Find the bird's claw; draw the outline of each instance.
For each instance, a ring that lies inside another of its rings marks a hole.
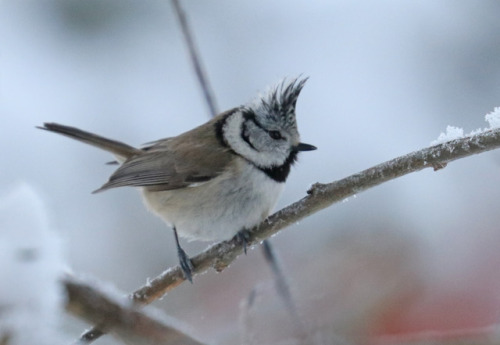
[[[184,275],[184,276],[189,282],[193,283],[192,278],[194,267],[190,259],[182,248],[178,248],[178,255],[180,266]]]
[[[235,235],[236,239],[242,244],[244,253],[246,256],[247,252],[247,248],[250,241],[251,233],[250,231],[246,229],[242,229]]]

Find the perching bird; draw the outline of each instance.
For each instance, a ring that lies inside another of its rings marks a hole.
[[[97,192],[117,187],[127,186],[140,187],[147,207],[163,219],[174,231],[180,264],[186,278],[191,281],[193,267],[189,258],[179,244],[178,235],[192,240],[217,241],[226,240],[236,235],[244,241],[246,233],[269,215],[279,196],[292,166],[296,160],[298,152],[316,150],[314,146],[300,142],[295,111],[297,99],[307,79],[285,80],[249,104],[237,107],[222,113],[200,126],[177,136],[156,141],[142,148],[138,148],[71,127],[53,123],[46,123],[40,128],[61,134],[111,152],[121,165]]]

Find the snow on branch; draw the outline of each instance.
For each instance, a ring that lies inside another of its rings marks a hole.
[[[249,241],[249,245],[255,245],[275,234],[279,231],[331,205],[363,191],[399,177],[428,168],[432,168],[436,171],[445,167],[449,162],[476,154],[486,152],[500,147],[500,128],[493,128],[433,146],[398,157],[365,170],[340,180],[325,184],[319,183],[314,184],[307,192],[307,196],[277,212],[253,229]],[[192,258],[194,276],[213,268],[217,271],[222,271],[238,256],[243,253],[243,246],[236,238],[218,243],[210,247],[198,255]],[[131,294],[131,298],[138,303],[148,304],[159,298],[169,291],[181,284],[185,280],[179,266],[167,270]],[[97,327],[83,336],[87,342],[95,340],[100,334],[96,337],[84,337],[92,332],[98,331]]]
[[[65,338],[61,330],[59,321],[64,311],[59,282],[59,278],[62,273],[64,264],[60,239],[51,228],[43,200],[33,187],[25,183],[19,183],[5,195],[0,195],[0,344],[17,345],[27,344],[52,345],[65,344]]]

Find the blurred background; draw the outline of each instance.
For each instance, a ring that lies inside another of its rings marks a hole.
[[[169,1],[94,0],[66,0],[26,1],[4,0],[0,4],[0,144],[3,148],[0,187],[0,196],[19,182],[28,182],[43,197],[51,224],[63,240],[67,264],[75,273],[91,276],[129,293],[177,262],[172,231],[144,208],[136,190],[123,188],[92,196],[91,192],[102,185],[115,168],[103,164],[113,158],[109,154],[63,137],[34,129],[45,121],[71,125],[135,145],[181,133],[208,120],[210,116],[191,65],[173,7]],[[303,141],[317,146],[319,150],[302,154],[290,177],[277,209],[300,199],[313,182],[331,182],[400,155],[428,146],[449,125],[462,127],[465,133],[487,126],[483,116],[500,104],[500,3],[496,1],[315,1],[198,1],[182,1],[220,110],[243,104],[283,77],[303,74],[310,77],[298,101],[297,118]],[[427,330],[464,330],[498,323],[500,302],[499,212],[500,152],[496,151],[457,161],[436,173],[429,169],[390,182],[335,205],[287,229],[271,239],[289,277],[301,313],[314,330],[352,340],[359,336],[403,334]],[[195,278],[194,285],[184,284],[153,305],[191,326],[198,337],[219,343],[234,343],[249,331],[286,323],[281,304],[273,295],[271,275],[258,246],[221,273],[210,272]],[[191,256],[205,249],[208,243],[183,243]],[[68,320],[68,333],[78,336],[85,325]],[[261,344],[280,340],[279,335],[261,332]],[[259,298],[250,307],[246,300],[253,291]],[[101,344],[114,344],[113,339],[106,337]]]

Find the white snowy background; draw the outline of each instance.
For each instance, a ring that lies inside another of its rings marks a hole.
[[[103,164],[113,158],[103,151],[34,128],[46,121],[75,126],[136,145],[183,132],[207,120],[209,115],[192,68],[170,1],[92,0],[1,0],[0,5],[0,143],[2,150],[0,196],[4,196],[22,181],[36,189],[52,226],[64,245],[65,261],[72,270],[112,284],[126,293],[178,262],[171,230],[145,210],[136,190],[118,189],[96,195],[89,194],[107,180],[114,168]],[[500,104],[500,3],[496,1],[387,1],[189,1],[183,3],[221,111],[248,101],[260,91],[284,77],[302,74],[311,77],[298,100],[298,122],[303,141],[317,146],[319,150],[302,154],[290,177],[278,209],[302,197],[313,182],[330,182],[403,154],[428,146],[449,125],[463,128],[465,133],[488,126],[483,117]],[[293,283],[297,298],[309,306],[302,312],[337,323],[334,332],[405,331],[404,320],[409,320],[412,330],[478,327],[497,322],[500,292],[499,217],[500,153],[496,151],[458,161],[437,172],[426,170],[383,185],[320,212],[275,236],[272,240]],[[257,247],[220,274],[210,272],[195,279],[194,285],[184,284],[154,305],[192,326],[201,338],[221,342],[237,338],[253,314],[241,306],[255,286],[265,300],[271,275]],[[76,337],[86,325],[67,321],[65,332]],[[206,243],[184,243],[190,255],[205,249]],[[392,313],[399,316],[397,326],[378,319]],[[434,317],[418,318],[421,314],[429,316],[430,306],[442,310]],[[387,302],[387,296],[395,297],[398,303]],[[115,343],[109,336],[101,344]]]
[[[61,329],[62,314],[64,305],[63,288],[60,283],[64,268],[61,242],[59,236],[51,229],[43,203],[33,188],[25,184],[19,184],[10,189],[7,194],[1,193],[0,198],[0,273],[1,277],[0,292],[0,338],[3,344],[20,345],[34,343],[43,345],[47,344],[64,344]]]

